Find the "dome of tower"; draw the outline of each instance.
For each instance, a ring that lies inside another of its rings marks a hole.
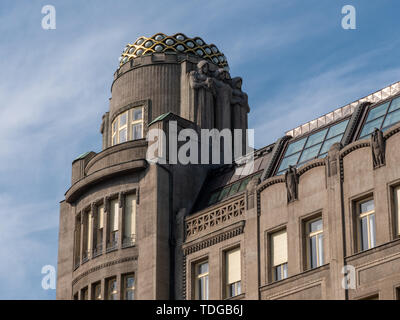
[[[226,58],[222,52],[213,44],[207,44],[204,40],[199,37],[190,38],[182,33],[178,33],[172,36],[168,36],[162,33],[158,33],[150,37],[141,36],[133,43],[126,46],[120,58],[120,66],[131,60],[141,56],[156,53],[179,53],[190,54],[209,61],[222,68],[228,69],[228,63]]]

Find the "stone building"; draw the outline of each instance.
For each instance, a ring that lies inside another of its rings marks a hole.
[[[247,129],[248,104],[246,95],[241,89],[241,77],[230,78],[226,57],[213,45],[207,45],[200,37],[189,38],[182,34],[167,36],[160,33],[150,38],[140,37],[123,51],[119,68],[115,73],[109,111],[104,114],[100,129],[103,139],[102,152],[87,152],[73,161],[71,185],[60,205],[60,218],[57,293],[57,299],[399,299],[400,290],[400,149],[400,81],[287,132],[284,136],[268,146],[254,151],[254,169],[248,172],[245,163],[236,157],[232,164],[175,164],[169,147],[173,134],[170,123],[176,123],[176,133],[206,129]],[[155,163],[148,156],[149,142],[145,137],[153,128],[166,132],[166,139],[157,140],[158,157],[168,161]],[[248,146],[244,136],[241,147]]]

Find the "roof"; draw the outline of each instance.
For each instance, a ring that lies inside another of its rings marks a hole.
[[[245,190],[248,183],[254,176],[260,176],[269,163],[272,155],[272,150],[273,144],[254,151],[254,170],[251,172],[245,172],[245,164],[239,165],[226,165],[210,171],[203,186],[199,196],[195,204],[193,213],[234,196]]]
[[[163,33],[158,33],[150,37],[140,36],[136,41],[131,44],[127,44],[120,58],[120,66],[131,60],[141,56],[156,53],[183,53],[190,54],[209,61],[222,68],[229,69],[227,59],[214,44],[207,44],[201,37],[194,37],[192,38],[188,37],[182,33],[179,33],[169,36]]]

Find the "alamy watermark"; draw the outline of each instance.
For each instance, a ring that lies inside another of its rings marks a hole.
[[[42,280],[41,285],[43,290],[47,290],[52,289],[52,290],[56,289],[56,270],[54,266],[50,265],[46,265],[42,267],[41,273],[46,275],[42,278]]]
[[[44,30],[52,30],[56,29],[56,10],[54,6],[52,5],[46,5],[42,7],[41,13],[46,15],[42,18],[41,25]]]
[[[343,29],[347,30],[352,29],[352,30],[356,29],[356,10],[354,6],[350,5],[344,5],[342,9],[342,14],[345,15],[342,19],[341,24]]]
[[[168,139],[166,133],[160,129],[150,129],[146,138],[149,143],[146,156],[146,160],[152,163],[167,164],[179,164],[183,165],[194,164],[213,165],[238,163],[237,164],[246,164],[241,170],[241,175],[247,175],[252,173],[254,168],[254,129],[248,129],[244,130],[240,129],[224,129],[220,130],[216,129],[200,129],[199,131],[189,128],[183,129],[178,132],[178,126],[177,121],[170,121],[168,124]]]

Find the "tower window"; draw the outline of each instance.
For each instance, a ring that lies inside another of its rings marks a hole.
[[[117,300],[118,298],[117,281],[115,277],[107,280],[107,287],[106,285],[107,291],[107,300]]]
[[[115,118],[112,124],[112,145],[114,145],[125,142],[129,140],[135,140],[143,138],[143,107],[136,107],[120,114]]]
[[[124,292],[123,299],[126,300],[134,300],[135,284],[135,279],[134,274],[128,274],[123,277]]]
[[[101,290],[101,283],[100,281],[98,282],[93,284],[92,287],[92,300],[100,300],[102,299]]]

